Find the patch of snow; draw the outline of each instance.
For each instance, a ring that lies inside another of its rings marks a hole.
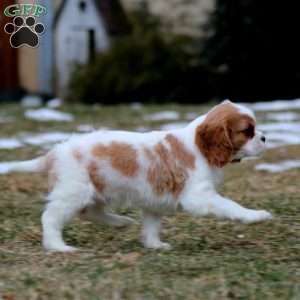
[[[267,119],[276,121],[283,122],[283,121],[288,122],[300,120],[300,114],[299,114],[292,112],[282,112],[278,113],[268,113],[266,116]]]
[[[267,141],[266,145],[269,149],[287,145],[293,145],[300,144],[300,122],[287,122],[281,121],[283,122],[273,122],[260,124],[256,127],[259,129],[266,133],[265,134]],[[279,115],[281,118],[281,114],[273,114],[275,115]],[[291,118],[294,115],[290,115]]]
[[[300,136],[299,134],[284,132],[286,133],[273,132],[269,132],[266,134],[267,144],[266,142],[267,148],[273,148],[286,145],[295,145],[300,144]]]
[[[267,136],[267,140],[280,141],[282,141],[288,143],[296,143],[294,144],[300,143],[300,135],[293,133],[285,133],[273,132],[269,132],[271,133],[267,133],[266,138]]]
[[[18,139],[12,138],[1,138],[0,141],[0,149],[14,149],[22,147],[23,145]]]
[[[172,120],[178,120],[180,116],[180,114],[178,112],[174,111],[164,111],[160,112],[151,114],[145,116],[144,119],[148,121],[155,121]]]
[[[141,133],[148,132],[151,130],[147,127],[143,126],[140,126],[135,129],[136,131]]]
[[[161,130],[166,130],[164,131],[179,129],[186,127],[189,123],[185,122],[179,122],[177,123],[173,123],[165,124],[160,127]]]
[[[138,102],[133,102],[130,106],[132,109],[137,110],[141,110],[143,106],[142,103]]]
[[[82,124],[78,126],[77,125],[77,129],[78,131],[87,133],[90,132],[95,131],[95,129],[92,125],[86,124]]]
[[[276,111],[294,109],[300,109],[300,99],[295,99],[293,100],[278,100],[262,102],[250,103],[240,103],[240,104],[249,106],[252,109],[256,111]]]
[[[0,174],[5,174],[9,173],[9,172],[11,165],[15,163],[15,161],[10,161],[12,162],[0,162]]]
[[[275,122],[273,123],[266,123],[260,124],[257,126],[259,130],[270,132],[268,131],[284,131],[300,133],[300,122],[287,123],[285,122]]]
[[[198,116],[198,114],[193,112],[187,112],[189,113],[185,113],[184,118],[188,120],[193,120],[197,118]]]
[[[41,97],[32,95],[28,95],[24,97],[23,97],[21,101],[21,105],[24,107],[37,107],[42,105],[42,101],[43,102]]]
[[[87,124],[82,124],[84,125],[79,125],[77,128],[78,131],[82,133],[88,133],[101,130],[104,131],[111,130],[111,128],[102,126],[104,127],[95,128],[94,126]]]
[[[59,98],[56,98],[52,99],[47,102],[47,106],[50,108],[56,108],[60,107],[63,103],[63,100]]]
[[[296,168],[300,168],[300,160],[288,160],[277,163],[264,163],[256,165],[255,169],[261,171],[267,171],[272,173],[283,172],[292,169]]]
[[[29,119],[32,119],[38,121],[63,121],[68,122],[73,121],[74,117],[70,114],[61,112],[55,110],[44,108],[40,109],[34,110],[29,110],[25,111],[25,117]]]
[[[72,135],[71,133],[59,132],[47,132],[49,133],[45,133],[33,135],[28,135],[23,137],[22,139],[24,143],[36,146],[41,146],[49,144],[52,144],[64,141],[71,137]]]

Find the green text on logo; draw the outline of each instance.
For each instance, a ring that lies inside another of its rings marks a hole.
[[[46,7],[43,6],[38,4],[14,4],[16,5],[11,5],[7,7],[6,8],[4,11],[4,15],[8,17],[22,16],[26,16],[31,15],[37,17],[41,17],[39,16],[44,15],[48,12],[47,11]]]

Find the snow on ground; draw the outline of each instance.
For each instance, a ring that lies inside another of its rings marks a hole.
[[[270,123],[266,123],[258,124],[258,129],[263,131],[266,132],[272,132],[277,131],[281,132],[284,131],[291,132],[300,133],[300,122],[291,122],[287,123],[287,122],[274,122]]]
[[[194,112],[189,112],[184,114],[184,118],[187,120],[193,120],[197,118],[198,116],[198,114]]]
[[[58,132],[50,132],[38,134],[21,134],[19,137],[15,138],[0,138],[0,149],[13,149],[23,147],[27,145],[43,147],[48,148],[52,145],[66,140],[73,136],[80,135],[78,134],[71,133],[65,132],[60,132],[56,131]]]
[[[190,123],[184,122],[176,122],[178,123],[173,123],[165,124],[160,127],[160,130],[167,130],[165,131],[169,130],[180,129],[185,127]]]
[[[266,134],[267,140],[267,148],[274,148],[287,145],[296,145],[300,144],[300,135],[296,133],[282,132],[270,132]]]
[[[276,111],[285,110],[296,109],[300,109],[300,99],[295,99],[293,100],[277,100],[265,102],[247,103],[241,103],[239,104],[246,105],[256,111]]]
[[[22,141],[27,144],[29,144],[35,146],[42,146],[56,143],[61,142],[66,140],[75,134],[68,133],[64,132],[50,132],[46,133],[30,135],[26,135],[22,137]]]
[[[273,173],[282,172],[292,169],[296,168],[300,168],[300,160],[287,160],[276,163],[264,163],[256,165],[255,169],[261,171],[265,171]]]
[[[139,102],[134,102],[130,104],[130,107],[135,110],[141,110],[143,106],[143,104]]]
[[[255,111],[271,111],[264,115],[264,119],[271,120],[271,122],[261,123],[258,124],[258,129],[264,132],[266,136],[267,140],[267,148],[274,148],[287,145],[293,145],[300,144],[300,114],[289,110],[300,109],[300,99],[296,99],[294,100],[278,100],[267,102],[263,102],[249,103],[245,104]],[[277,112],[275,111],[286,110],[283,112]]]
[[[41,106],[43,102],[41,97],[33,95],[28,95],[24,97],[23,97],[21,101],[21,105],[24,107],[36,107]]]
[[[77,131],[81,132],[82,133],[88,133],[99,130],[111,130],[111,128],[107,127],[100,127],[96,128],[93,126],[89,124],[82,124],[77,126]]]
[[[262,123],[258,125],[258,129],[263,131],[265,133],[267,140],[267,149],[275,148],[288,145],[300,145],[300,114],[290,110],[300,109],[300,99],[296,99],[284,101],[279,100],[268,102],[260,102],[249,104],[247,105],[254,110],[259,111],[272,111],[264,116],[264,118],[272,122]],[[300,168],[300,160],[287,160],[270,164],[264,163],[256,165],[255,169],[257,170],[271,172],[271,173],[280,172],[295,168]],[[275,112],[275,111],[285,110],[285,112]]]
[[[300,123],[298,122],[272,122],[268,123],[263,123],[258,125],[258,129],[264,132],[265,135],[267,139],[267,147],[270,148],[275,148],[280,146],[289,145],[293,145],[300,144]]]
[[[283,122],[289,122],[296,121],[300,120],[300,114],[299,114],[292,112],[281,112],[277,113],[270,113],[266,114],[266,119],[274,121]]]
[[[88,124],[82,124],[78,126],[77,125],[77,130],[80,132],[86,133],[94,131],[95,129],[92,125]]]
[[[23,146],[23,142],[22,144],[18,139],[14,138],[0,138],[0,149],[14,149],[19,148]]]
[[[40,108],[42,109],[32,110],[26,110],[24,114],[26,118],[31,119],[38,121],[61,121],[68,122],[73,121],[74,117],[71,114],[67,113],[60,112],[52,109],[44,108]]]
[[[162,111],[160,112],[147,115],[144,116],[144,119],[147,121],[156,121],[173,120],[177,120],[180,118],[180,114],[178,112],[174,111]]]
[[[63,103],[62,99],[58,98],[54,98],[54,99],[49,100],[47,104],[48,107],[51,108],[56,108],[60,107]]]
[[[147,127],[143,126],[140,126],[134,129],[136,130],[134,131],[142,133],[149,132],[151,131],[151,129]]]
[[[0,174],[4,174],[8,173],[9,170],[11,165],[15,163],[17,161],[12,161],[10,162],[0,162]]]

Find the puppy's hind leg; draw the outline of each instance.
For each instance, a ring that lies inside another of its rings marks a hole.
[[[154,214],[150,212],[144,211],[143,214],[143,225],[141,239],[144,246],[144,247],[154,249],[159,249],[170,250],[171,246],[167,243],[160,241],[160,236],[161,216]]]
[[[132,224],[136,224],[136,221],[133,219],[128,217],[106,212],[103,205],[98,203],[89,206],[86,208],[84,210],[81,214],[81,218],[92,222],[103,224],[105,224],[116,227],[124,227]]]
[[[42,216],[43,236],[43,245],[46,250],[65,252],[71,252],[77,249],[76,248],[66,245],[63,240],[62,233],[63,228],[66,223],[71,220],[71,218],[86,206],[91,204],[93,194],[93,190],[91,186],[87,184],[75,182],[68,182],[68,184],[58,184],[48,197],[49,202]]]

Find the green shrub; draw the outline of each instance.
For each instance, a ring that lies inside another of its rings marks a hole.
[[[97,102],[107,104],[136,101],[144,102],[149,101],[176,101],[185,100],[194,101],[200,98],[205,98],[206,90],[209,90],[209,72],[197,64],[192,65],[193,57],[186,53],[184,48],[187,44],[187,40],[183,38],[173,38],[168,41],[164,39],[155,25],[155,24],[144,23],[143,27],[133,23],[133,31],[130,35],[118,39],[113,42],[111,47],[108,52],[98,54],[93,62],[85,66],[79,65],[76,67],[69,84],[68,95],[68,99],[89,103],[93,103]]]

